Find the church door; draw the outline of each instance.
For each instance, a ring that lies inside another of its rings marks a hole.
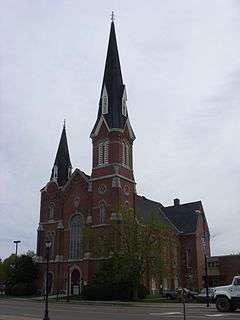
[[[74,295],[80,295],[80,273],[78,269],[74,269],[71,274],[71,294]]]

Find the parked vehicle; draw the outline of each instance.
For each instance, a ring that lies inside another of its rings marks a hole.
[[[191,300],[195,299],[198,293],[189,289],[185,288],[180,288],[176,289],[167,289],[163,290],[163,297],[171,299],[175,299],[182,293],[182,289],[184,291],[184,295],[187,300]]]
[[[184,287],[185,293],[185,295],[188,300],[192,300],[197,298],[198,292],[185,288]]]
[[[162,296],[169,299],[175,299],[177,296],[177,291],[174,289],[163,289],[163,291]]]
[[[216,305],[217,310],[221,312],[225,312],[234,311],[239,308],[240,308],[240,276],[234,276],[233,280],[231,285],[225,286],[216,287],[214,293],[214,301]]]
[[[204,288],[200,290],[200,293],[196,295],[196,299],[201,302],[207,302],[207,292],[206,288]],[[214,298],[214,294],[215,288],[213,287],[209,287],[208,290],[209,302],[213,302]]]
[[[0,282],[0,294],[4,294],[5,292],[5,288],[6,286],[4,282]]]

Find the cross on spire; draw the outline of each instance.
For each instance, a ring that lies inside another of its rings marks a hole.
[[[111,16],[111,21],[114,22],[115,20],[115,16],[114,11],[112,11]]]

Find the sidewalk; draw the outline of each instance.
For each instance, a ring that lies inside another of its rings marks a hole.
[[[140,302],[134,301],[120,301],[116,300],[112,301],[103,301],[81,300],[70,300],[68,303],[65,296],[58,299],[57,301],[55,295],[53,296],[49,296],[49,305],[53,304],[80,305],[91,305],[102,306],[106,305],[111,306],[142,307],[157,308],[163,308],[182,307],[182,303],[178,302],[168,302],[170,303],[162,302],[152,302],[138,301]],[[21,298],[14,297],[8,299],[19,301],[41,302],[45,301],[43,297]],[[208,309],[206,305],[207,304],[193,303],[186,303],[186,307],[189,308]],[[210,304],[209,310],[210,309],[215,308],[215,304]]]
[[[43,318],[36,318],[21,316],[16,316],[0,315],[0,320],[40,320]]]

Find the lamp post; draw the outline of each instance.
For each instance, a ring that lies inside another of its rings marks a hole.
[[[17,256],[18,248],[18,244],[22,242],[20,240],[16,240],[12,242],[16,245],[15,256],[15,265],[16,267]]]
[[[208,274],[208,268],[207,259],[206,246],[206,242],[205,237],[202,237],[202,245],[204,253],[204,257],[205,273],[205,281],[206,293],[207,303],[207,307],[209,307],[209,291]]]
[[[46,256],[47,260],[46,271],[46,286],[45,291],[46,289],[45,306],[45,312],[43,320],[50,320],[48,316],[48,299],[49,283],[49,253],[51,246],[51,242],[52,241],[48,240],[45,242],[46,250]]]
[[[70,266],[68,263],[67,272],[67,302],[69,302],[70,288]]]

